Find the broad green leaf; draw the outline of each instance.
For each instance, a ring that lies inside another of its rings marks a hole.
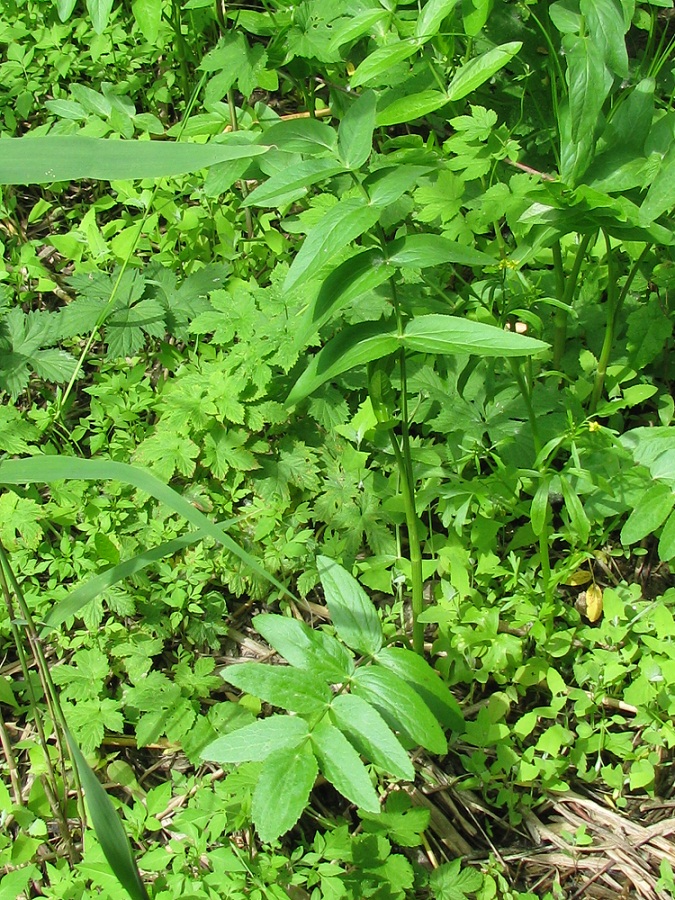
[[[253,795],[252,806],[252,818],[261,840],[265,842],[272,842],[293,827],[306,807],[318,773],[318,765],[309,741],[298,748],[286,748],[268,756],[264,763]]]
[[[64,480],[113,480],[132,485],[154,497],[165,504],[226,548],[255,572],[286,594],[292,596],[288,590],[262,567],[259,561],[242,548],[219,526],[211,522],[188,501],[171,488],[145,470],[127,464],[105,460],[81,459],[75,457],[39,455],[22,459],[0,461],[0,484],[47,483]]]
[[[380,812],[379,798],[373,787],[367,770],[357,752],[340,730],[323,719],[312,731],[311,738],[322,774],[341,794],[353,803],[371,813]]]
[[[98,139],[79,135],[40,135],[35,137],[6,138],[2,140],[0,156],[0,184],[26,184],[76,180],[86,178],[110,181],[131,179],[169,177],[196,171],[227,160],[252,157],[266,152],[268,148],[259,145],[211,141],[207,144],[184,143],[164,141]]]
[[[344,166],[331,159],[317,158],[312,158],[302,161],[274,175],[249,194],[243,202],[241,206],[278,207],[284,205],[305,195],[311,185],[329,178],[344,171]]]
[[[220,764],[265,760],[270,755],[284,749],[297,748],[309,736],[309,728],[307,722],[298,716],[280,715],[272,715],[218,738],[207,745],[200,753],[202,759]]]
[[[662,561],[669,561],[675,558],[675,513],[671,513],[664,525],[658,547],[659,556]]]
[[[82,784],[91,822],[103,852],[115,876],[133,900],[148,900],[148,895],[135,862],[130,843],[111,800],[88,764],[70,733],[66,729],[65,736]]]
[[[489,255],[470,247],[433,234],[413,234],[393,241],[388,245],[387,258],[390,264],[401,267],[422,268],[446,264],[454,264],[470,266],[495,266],[498,261]]]
[[[573,143],[579,142],[580,136],[595,135],[604,102],[610,90],[613,79],[605,64],[601,49],[587,36],[568,35],[562,40],[568,66],[566,76],[569,92],[570,136]]]
[[[391,67],[413,55],[421,46],[421,41],[417,39],[406,39],[379,48],[363,60],[356,70],[351,79],[351,85],[352,89],[380,77],[388,72]],[[386,78],[376,83],[386,83]]]
[[[446,94],[437,90],[428,90],[396,99],[378,112],[376,118],[376,125],[381,126],[389,126],[401,123],[407,123],[423,117],[447,104],[449,100]]]
[[[349,679],[355,668],[352,656],[343,645],[329,635],[321,631],[312,629],[303,622],[284,616],[268,614],[261,614],[253,618],[254,627],[271,646],[293,666],[306,670],[319,680],[334,684],[341,683]]]
[[[429,39],[437,34],[443,20],[453,11],[459,0],[427,0],[422,9],[421,13],[417,19],[415,30],[415,35],[420,38]]]
[[[471,60],[459,68],[453,77],[448,87],[448,99],[454,101],[464,98],[487,81],[510,61],[521,49],[523,43],[518,41],[502,44]]]
[[[656,83],[654,78],[644,78],[635,87],[622,103],[618,105],[602,135],[602,141],[608,148],[630,153],[632,158],[643,156],[646,138],[652,125],[655,107],[654,96]]]
[[[135,19],[143,36],[149,43],[154,44],[158,36],[162,13],[162,0],[133,0],[132,5],[132,11]]]
[[[545,475],[541,480],[532,501],[530,509],[530,517],[533,534],[537,537],[540,537],[544,530],[547,518],[551,477]]]
[[[377,662],[400,677],[419,694],[440,723],[444,726],[458,732],[463,730],[464,721],[460,707],[454,697],[437,672],[417,653],[403,648],[387,647],[379,651],[376,657]]]
[[[390,275],[383,253],[378,249],[369,249],[351,257],[331,272],[323,282],[316,298],[309,307],[299,326],[296,346],[301,349],[333,315],[384,282]]]
[[[336,151],[337,143],[337,136],[334,129],[314,118],[281,120],[264,131],[262,139],[265,144],[274,146],[286,152],[297,152],[307,155]]]
[[[574,489],[565,475],[560,475],[560,483],[566,509],[568,513],[572,527],[581,544],[586,544],[590,533],[591,525],[577,493]]]
[[[373,226],[379,217],[380,211],[368,205],[365,198],[347,198],[339,202],[329,210],[307,235],[300,250],[292,263],[284,284],[284,290],[288,291],[294,286],[309,278],[331,260],[346,246]]]
[[[387,15],[384,9],[366,9],[354,15],[334,22],[331,28],[331,37],[328,45],[329,53],[333,53],[344,44],[355,40],[369,33],[373,27]]]
[[[675,506],[675,495],[668,485],[660,483],[656,483],[646,490],[636,503],[635,508],[622,528],[620,537],[623,544],[629,545],[639,541],[656,531],[666,520]]]
[[[340,694],[334,698],[331,708],[335,724],[348,735],[354,746],[371,762],[395,778],[408,781],[414,780],[415,775],[413,765],[407,753],[385,721],[373,706],[354,694]]]
[[[92,21],[93,28],[96,34],[100,34],[104,31],[108,24],[111,8],[112,10],[113,0],[87,0],[87,8]]]
[[[669,150],[663,158],[645,199],[640,208],[640,222],[646,226],[663,213],[671,211],[675,208],[675,140]]]
[[[79,103],[68,100],[58,99],[60,100],[46,101],[44,105],[50,112],[59,117],[75,121],[83,119],[86,119],[87,115],[86,111]]]
[[[56,0],[56,3],[58,15],[61,22],[66,22],[70,16],[78,0]]]
[[[409,740],[436,754],[443,754],[447,752],[447,743],[439,723],[416,691],[397,675],[385,668],[379,666],[359,667],[352,678],[351,692],[376,707],[381,713],[390,726],[399,731]]]
[[[334,561],[324,556],[318,556],[317,567],[332,621],[341,640],[349,647],[365,655],[377,654],[382,645],[382,628],[376,608],[359,583],[342,567]]]
[[[411,165],[399,165],[395,167],[376,170],[364,181],[364,185],[369,195],[371,205],[381,208],[385,207],[395,202],[407,191],[416,185],[422,176],[432,171],[432,167]]]
[[[456,317],[437,314],[415,317],[406,327],[403,342],[406,347],[419,352],[444,354],[468,353],[491,357],[497,356],[512,357],[532,355],[547,349],[548,345],[542,341],[482,323]]]
[[[580,0],[580,11],[583,16],[587,31],[594,44],[599,48],[608,67],[614,74],[623,79],[627,78],[629,73],[628,56],[624,34],[627,29],[624,25],[624,16],[619,0]]]
[[[245,692],[275,706],[297,713],[311,713],[316,712],[327,706],[331,698],[331,692],[327,685],[305,671],[291,667],[270,665],[254,662],[246,662],[228,666],[221,673],[224,680]]]
[[[114,585],[164,558],[173,556],[192,544],[204,539],[207,535],[203,529],[197,529],[171,541],[165,542],[157,547],[145,551],[102,572],[71,592],[53,608],[47,617],[40,637],[46,637],[50,630],[58,627],[69,618],[76,615],[83,607]],[[237,523],[238,519],[232,519],[219,523],[216,527],[226,529]]]
[[[366,163],[371,153],[376,111],[376,94],[372,91],[367,91],[356,100],[348,109],[345,115],[340,122],[338,130],[338,152],[345,167],[351,170],[357,170]]]
[[[463,7],[463,22],[465,33],[470,37],[476,37],[485,25],[493,6],[493,0],[468,0],[468,4],[465,0]]]
[[[396,351],[400,345],[395,326],[385,322],[367,322],[344,329],[323,348],[311,361],[292,389],[286,401],[286,406],[293,406],[312,393],[322,384],[355,367],[390,354]]]

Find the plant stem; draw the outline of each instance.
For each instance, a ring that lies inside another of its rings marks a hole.
[[[553,247],[553,252],[556,282],[557,298],[569,308],[572,304],[582,263],[589,245],[595,233],[588,233],[583,236],[580,242],[570,275],[565,281],[560,241],[556,241]],[[555,318],[554,351],[553,368],[557,370],[561,368],[566,342],[568,311],[564,308],[557,308]]]

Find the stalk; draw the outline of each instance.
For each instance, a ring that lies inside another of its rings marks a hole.
[[[556,241],[553,247],[553,253],[558,299],[567,306],[571,306],[574,296],[582,263],[589,245],[595,233],[588,233],[582,237],[577,252],[570,275],[566,282],[565,280],[560,242]],[[555,322],[553,368],[557,370],[561,368],[566,342],[567,324],[568,316],[567,309],[556,309]]]

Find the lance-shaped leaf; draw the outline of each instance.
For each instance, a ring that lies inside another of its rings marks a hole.
[[[457,71],[449,84],[447,93],[449,101],[454,101],[464,98],[487,81],[502,68],[518,53],[522,46],[522,42],[516,42],[502,44],[471,60]]]
[[[311,185],[329,178],[344,171],[345,166],[331,159],[320,158],[316,159],[310,158],[299,162],[275,174],[249,194],[243,201],[242,206],[277,207],[284,205],[305,195]]]
[[[390,275],[383,252],[375,248],[363,251],[348,259],[331,272],[323,282],[317,296],[300,323],[296,346],[303,348],[312,336],[336,313],[384,282]]]
[[[298,747],[309,735],[308,723],[298,716],[280,715],[273,715],[267,718],[261,719],[214,740],[203,749],[200,754],[202,759],[220,764],[253,761],[263,761],[271,754],[280,750]]]
[[[380,77],[398,63],[412,56],[422,45],[422,41],[418,39],[406,39],[378,48],[361,62],[351,79],[351,87],[355,88]]]
[[[588,36],[566,35],[563,42],[568,68],[566,75],[569,89],[570,137],[573,143],[581,142],[582,137],[593,136],[596,130],[603,105],[612,85],[613,79],[605,64],[601,48]]]
[[[148,900],[148,895],[135,862],[130,843],[115,809],[109,797],[83,756],[76,742],[67,730],[65,734],[71,754],[77,768],[80,780],[84,789],[87,806],[93,827],[104,854],[115,876],[133,900]]]
[[[287,832],[297,821],[307,805],[309,796],[318,774],[318,765],[310,743],[307,742],[299,747],[282,749],[268,756],[263,765],[252,799],[252,818],[262,841],[271,842]]]
[[[457,242],[451,241],[438,235],[428,234],[409,235],[391,242],[388,246],[387,260],[391,265],[414,268],[423,268],[446,264],[454,264],[470,266],[492,266],[497,265],[497,260],[489,255]]]
[[[376,122],[377,126],[389,126],[405,122],[410,122],[416,119],[421,118],[447,104],[449,100],[446,94],[437,90],[426,90],[415,94],[397,98],[377,113]]]
[[[372,602],[357,581],[342,567],[334,561],[324,556],[318,556],[317,567],[332,621],[341,640],[349,647],[361,653],[368,655],[377,653],[382,645],[382,629],[378,614]]]
[[[288,290],[310,277],[337,255],[342,249],[374,225],[378,218],[380,211],[368,205],[365,198],[348,198],[339,202],[326,213],[315,227],[309,231],[300,250],[292,263],[284,284],[284,290]]]
[[[26,184],[76,180],[86,178],[110,181],[143,178],[154,178],[174,176],[196,171],[224,161],[253,157],[267,152],[268,147],[260,145],[212,141],[206,144],[164,141],[118,140],[94,138],[80,135],[40,136],[3,139],[0,155],[0,184]]]
[[[313,357],[309,365],[293,387],[286,401],[287,406],[293,406],[314,392],[320,385],[335,378],[346,371],[395,352],[400,345],[394,324],[379,322],[365,322],[343,330]]]
[[[338,131],[338,152],[345,167],[351,170],[357,170],[367,161],[372,149],[373,132],[375,127],[376,97],[374,91],[367,91],[350,106],[340,123]]]
[[[345,797],[353,803],[371,813],[376,813],[380,811],[379,799],[373,787],[367,770],[357,752],[340,730],[323,719],[313,730],[311,736],[312,744],[319,762],[320,770],[327,780]]]
[[[648,225],[659,216],[675,208],[675,139],[663,158],[645,199],[640,209],[640,220],[643,225]]]
[[[331,708],[334,722],[349,738],[362,755],[383,770],[398,779],[410,781],[414,780],[414,768],[407,753],[385,721],[373,706],[354,694],[340,694],[334,698]]]
[[[440,754],[447,752],[447,743],[439,723],[416,691],[392,671],[379,666],[370,666],[357,669],[353,677],[351,685],[352,693],[370,703],[378,709],[391,727],[401,732],[403,736],[414,744],[419,744],[433,753]]]
[[[459,705],[436,671],[418,654],[404,648],[387,647],[378,652],[376,658],[379,663],[400,677],[418,693],[438,720],[445,726],[458,732],[463,730],[464,721]]]
[[[452,11],[457,4],[459,0],[427,0],[422,9],[421,13],[417,19],[415,29],[415,33],[417,37],[428,39],[436,35],[442,22]]]
[[[229,666],[221,672],[222,678],[241,690],[275,706],[294,712],[305,714],[316,712],[324,708],[329,704],[331,697],[330,689],[313,675],[292,667],[267,665],[255,662],[248,662]]]
[[[514,357],[531,355],[547,349],[548,345],[542,341],[482,323],[456,317],[437,314],[415,317],[406,327],[403,342],[407,348],[425,353],[451,354],[462,353],[470,353],[482,356],[497,356]]]
[[[312,676],[328,683],[337,684],[348,680],[355,668],[352,656],[342,644],[329,635],[310,628],[304,622],[284,616],[268,614],[260,614],[253,619],[254,627],[270,645],[294,667],[307,670]]]

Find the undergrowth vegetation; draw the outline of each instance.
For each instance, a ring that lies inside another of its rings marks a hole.
[[[301,0],[225,4],[208,0],[5,0],[0,11],[0,592],[0,900],[118,898],[122,887],[134,900],[479,898],[669,897],[675,890],[672,808],[675,797],[675,403],[672,392],[675,267],[675,19],[672,0]]]

